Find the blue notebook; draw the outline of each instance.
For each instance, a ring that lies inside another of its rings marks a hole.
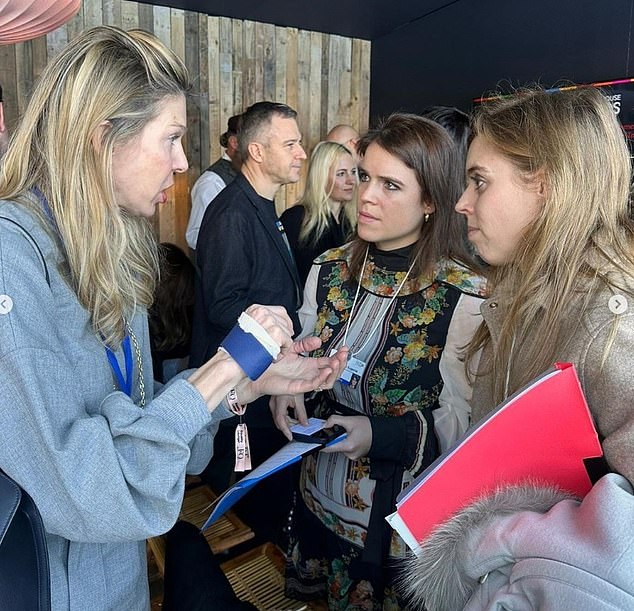
[[[320,443],[308,443],[297,441],[291,441],[252,471],[219,496],[212,504],[211,513],[201,529],[204,530],[210,526],[247,493],[255,485],[267,477],[301,460],[302,456],[326,446]],[[312,432],[323,427],[324,420],[310,418],[308,426],[295,425],[291,430]],[[332,445],[346,438],[345,432],[325,445]]]

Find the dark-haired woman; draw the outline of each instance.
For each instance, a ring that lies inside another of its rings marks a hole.
[[[384,518],[393,511],[397,494],[439,454],[439,437],[446,445],[467,425],[470,393],[459,351],[470,339],[478,323],[481,282],[465,244],[464,223],[453,209],[461,191],[463,174],[456,146],[443,127],[415,115],[395,114],[360,141],[358,238],[344,247],[328,251],[316,261],[308,277],[301,315],[303,333],[319,335],[323,343],[319,353],[329,354],[345,345],[351,349],[347,367],[331,391],[316,397],[316,415],[347,429],[347,439],[303,460],[299,499],[295,511],[295,538],[291,546],[286,575],[287,593],[303,599],[327,598],[330,609],[399,609],[402,605],[392,585],[394,559],[404,555],[404,542],[392,532]],[[305,416],[302,396],[279,398],[273,407],[277,427],[288,434],[288,406],[293,406],[301,422]]]
[[[166,382],[177,373],[186,367],[190,350],[195,284],[195,267],[183,250],[171,243],[162,243],[159,248],[160,264],[160,275],[154,297],[154,301],[148,312],[149,327],[154,379],[162,383]]]

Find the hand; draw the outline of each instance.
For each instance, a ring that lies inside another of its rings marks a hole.
[[[331,388],[345,367],[347,360],[347,348],[341,349],[331,357],[304,357],[300,354],[310,346],[319,347],[321,341],[317,338],[307,338],[291,345],[287,351],[283,354],[255,381],[243,380],[236,388],[239,400],[243,403],[247,403],[262,395],[294,395],[319,389]]]
[[[314,390],[319,391],[327,390],[332,388],[334,384],[340,377],[347,364],[348,358],[349,348],[343,345],[335,354],[330,357],[321,357],[321,359],[328,358],[332,369],[331,374],[315,387]],[[318,337],[314,336],[309,336],[293,343],[290,349],[290,353],[297,354],[308,353],[319,348],[322,343]],[[284,357],[283,354],[278,357],[278,361]]]
[[[219,351],[190,375],[188,381],[198,390],[205,401],[209,410],[213,411],[230,388],[244,385],[245,374],[236,362],[226,353]],[[313,349],[320,346],[320,342],[299,343],[298,347],[294,346],[291,336],[293,332],[292,324],[284,308],[280,306],[269,306],[251,305],[246,311],[253,319],[257,321],[281,348],[280,360],[285,352],[294,354],[306,349]],[[319,385],[322,380],[328,380],[329,370],[319,371],[317,367],[312,373],[311,384]],[[238,399],[246,403],[260,395],[243,391],[243,394],[238,393]],[[281,392],[302,392],[308,383],[301,384],[301,379],[296,385],[287,391]],[[310,372],[304,367],[303,372],[307,377]],[[297,376],[303,371],[296,371]]]
[[[304,394],[298,394],[296,395],[288,395],[272,396],[269,402],[269,405],[275,425],[286,437],[290,441],[292,441],[292,434],[290,430],[290,424],[297,422],[305,426],[308,424],[308,420],[304,403]],[[289,408],[294,409],[294,419],[289,414]]]
[[[293,344],[292,336],[293,334],[293,326],[284,306],[266,306],[255,304],[248,307],[245,311],[248,314],[262,326],[276,343],[280,346],[282,352],[291,348]]]
[[[325,421],[324,428],[329,428],[336,424],[338,424],[346,429],[347,435],[346,439],[325,448],[320,451],[326,453],[341,452],[348,458],[352,460],[366,456],[371,448],[372,440],[372,430],[369,418],[366,416],[348,416],[332,415]]]

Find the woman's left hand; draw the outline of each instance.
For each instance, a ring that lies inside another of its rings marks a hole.
[[[255,304],[248,307],[244,312],[252,317],[269,335],[273,341],[279,345],[282,353],[292,350],[293,342],[292,338],[293,330],[293,326],[286,310],[283,306],[278,306],[270,305],[266,306]]]
[[[325,421],[324,428],[329,428],[336,424],[344,427],[347,433],[347,437],[343,440],[322,449],[321,452],[328,453],[339,452],[343,453],[346,457],[353,460],[366,456],[371,448],[372,442],[372,429],[370,421],[367,416],[350,416],[332,415]]]

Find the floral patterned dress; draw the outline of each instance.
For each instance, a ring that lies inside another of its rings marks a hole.
[[[315,399],[315,415],[324,418],[334,412],[369,416],[373,434],[372,446],[367,457],[352,461],[340,453],[308,455],[303,461],[286,574],[287,594],[306,600],[327,597],[330,609],[404,609],[393,587],[395,559],[404,556],[405,544],[383,519],[394,510],[395,496],[439,455],[433,417],[443,386],[440,367],[454,312],[469,302],[479,304],[484,287],[482,279],[454,261],[441,261],[432,273],[414,279],[408,276],[410,247],[384,253],[371,246],[362,276],[361,287],[353,309],[358,284],[350,277],[347,247],[332,249],[317,259],[307,281],[304,306],[300,312],[305,336],[312,330],[324,342],[317,354],[326,354],[344,343],[364,366],[348,385],[337,382],[332,390]],[[462,347],[470,340],[470,334],[460,339]],[[471,335],[479,322],[475,316],[470,331]]]

